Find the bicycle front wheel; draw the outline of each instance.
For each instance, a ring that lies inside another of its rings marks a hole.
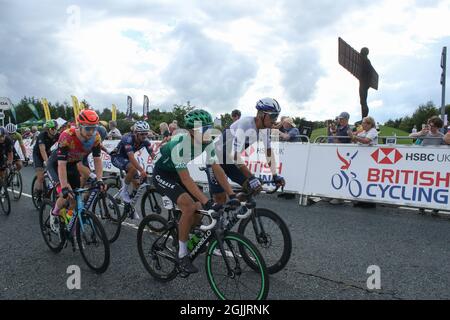
[[[50,249],[55,253],[59,253],[63,248],[66,240],[65,233],[64,223],[57,217],[52,216],[53,204],[48,200],[44,200],[41,205],[39,216],[39,221],[41,232],[45,242]]]
[[[156,214],[152,214],[145,217],[140,223],[137,234],[137,242],[139,255],[146,270],[157,280],[161,282],[169,282],[177,276],[176,261],[176,257],[178,253],[178,240],[176,230],[176,228],[169,228],[167,220]],[[155,230],[160,230],[157,232],[153,231]]]
[[[270,210],[261,208],[256,208],[254,213],[248,219],[242,220],[238,227],[238,232],[244,235],[254,243],[262,255],[266,264],[269,274],[273,274],[278,272],[284,268],[289,261],[292,249],[292,242],[290,232],[285,222],[274,212]],[[243,251],[242,254],[245,260],[256,271],[258,267],[254,263],[252,259],[246,255],[247,251]]]
[[[109,242],[101,223],[95,215],[88,211],[83,211],[81,220],[78,216],[76,223],[76,233],[78,246],[83,259],[89,267],[97,273],[104,273],[108,268],[110,260],[110,251]],[[84,223],[80,223],[82,219]]]
[[[36,209],[40,210],[40,208],[42,204],[42,193],[44,193],[45,192],[41,192],[39,195],[37,192],[36,193],[35,186],[37,182],[37,176],[35,176],[32,181],[31,188],[32,202]]]
[[[9,194],[6,187],[4,185],[0,185],[0,205],[2,209],[2,211],[6,214],[4,215],[9,215],[11,211],[11,206]]]
[[[102,224],[106,234],[109,242],[112,243],[118,239],[121,230],[122,214],[114,198],[110,194],[106,193],[100,193],[96,199],[93,204],[93,212],[98,218]]]
[[[11,191],[12,196],[15,201],[17,201],[21,198],[23,186],[22,183],[22,177],[20,173],[21,172],[13,172],[10,177],[9,182],[9,187]]]
[[[213,240],[209,245],[206,257],[206,270],[209,283],[212,289],[218,298],[222,300],[263,300],[267,298],[269,287],[269,278],[265,263],[261,255],[255,246],[245,237],[240,234],[232,232],[227,232],[223,238],[223,246],[224,252],[221,251],[218,240]],[[253,260],[256,266],[259,272],[255,272],[244,260],[241,254],[241,250],[245,250],[247,257]]]
[[[141,202],[141,212],[143,217],[144,217],[150,214],[157,214],[168,220],[169,216],[168,209],[163,208],[163,203],[162,196],[155,190],[147,190],[142,197]]]

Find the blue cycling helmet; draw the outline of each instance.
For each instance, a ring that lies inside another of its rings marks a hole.
[[[259,100],[256,105],[256,109],[259,111],[262,111],[266,113],[273,113],[278,114],[282,111],[281,110],[279,103],[274,99],[270,98],[264,98],[260,100]]]
[[[4,127],[0,127],[0,137],[3,136],[7,135],[6,134],[6,129]]]

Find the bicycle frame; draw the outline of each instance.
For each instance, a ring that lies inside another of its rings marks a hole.
[[[84,222],[82,217],[82,213],[86,210],[89,209],[98,194],[98,187],[93,187],[95,188],[90,188],[78,189],[74,191],[76,200],[76,204],[75,208],[74,213],[66,227],[69,234],[71,234],[77,218],[80,220],[81,231],[84,232]],[[83,198],[82,193],[86,191],[91,191],[89,198],[85,204]]]

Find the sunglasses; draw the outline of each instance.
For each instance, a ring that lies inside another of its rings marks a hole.
[[[279,113],[274,113],[264,112],[265,115],[269,115],[269,116],[272,121],[276,121],[278,119]]]
[[[144,132],[142,133],[138,133],[136,134],[140,137],[146,137],[150,134],[148,132]]]
[[[81,126],[81,128],[88,132],[95,132],[97,130],[98,126]]]

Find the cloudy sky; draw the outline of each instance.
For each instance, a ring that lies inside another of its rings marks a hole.
[[[14,103],[24,96],[46,97],[51,102],[70,101],[70,94],[88,101],[96,108],[110,107],[113,102],[125,112],[127,95],[133,96],[135,111],[141,112],[144,93],[149,96],[151,106],[166,110],[176,103],[181,104],[189,100],[194,105],[208,109],[214,116],[238,108],[246,115],[253,115],[256,101],[265,96],[277,98],[285,115],[305,117],[310,120],[326,120],[345,110],[352,115],[351,122],[360,118],[358,81],[337,63],[338,37],[342,38],[358,50],[365,45],[370,49],[369,58],[380,76],[379,91],[369,90],[370,113],[379,122],[411,114],[418,105],[431,100],[440,105],[441,98],[440,75],[441,47],[450,45],[450,1],[446,0],[344,0],[279,0],[175,1],[169,0],[91,1],[18,1],[0,0],[0,96],[8,96]]]

